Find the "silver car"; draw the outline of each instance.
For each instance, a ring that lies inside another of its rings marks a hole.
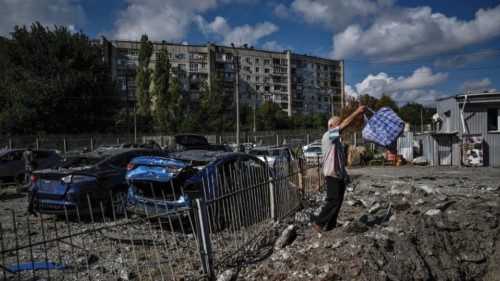
[[[250,150],[248,153],[258,157],[259,159],[268,163],[269,167],[273,168],[275,163],[282,161],[283,162],[289,162],[295,158],[294,153],[287,147],[257,147]]]
[[[317,144],[313,144],[315,145],[309,145],[309,146],[304,152],[304,157],[305,157],[308,164],[318,164],[322,162],[322,146]]]

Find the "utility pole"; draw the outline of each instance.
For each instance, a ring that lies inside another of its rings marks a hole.
[[[422,105],[420,111],[421,127],[421,132],[425,131],[424,130],[423,121],[423,107]]]
[[[236,71],[235,75],[236,83],[235,93],[236,97],[235,96],[236,110],[236,144],[239,145],[240,137],[240,124],[239,95],[239,71],[240,65],[238,51],[233,47],[235,51],[236,56],[232,56],[234,57],[232,58],[236,60]]]
[[[253,108],[253,131],[255,134],[256,130],[256,105],[257,101],[255,101]],[[257,99],[257,96],[256,97]]]

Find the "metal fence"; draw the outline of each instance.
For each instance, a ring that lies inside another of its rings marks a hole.
[[[127,134],[105,135],[94,134],[96,135],[56,135],[34,136],[0,136],[0,148],[26,148],[29,144],[38,149],[56,149],[64,153],[70,150],[84,148],[92,150],[102,145],[110,145],[134,142],[134,138]],[[320,138],[323,132],[320,130],[280,130],[276,131],[242,132],[240,139],[240,143],[250,142],[257,143],[261,140],[264,145],[282,145],[285,139],[288,144],[292,139],[301,140],[302,145],[306,144]],[[227,132],[225,133],[208,133],[204,134],[211,143],[236,142],[235,132]],[[143,135],[138,137],[138,141],[145,142],[148,140],[154,140],[162,146],[170,146],[174,145],[173,136],[169,135]]]
[[[190,209],[170,210],[168,216],[149,207],[145,214],[116,216],[114,203],[125,207],[126,199],[116,202],[92,202],[88,196],[86,202],[78,208],[69,210],[65,207],[56,214],[40,214],[36,217],[28,214],[25,206],[20,206],[19,201],[13,201],[13,205],[4,204],[0,219],[0,280],[108,280],[112,279],[163,280],[188,280],[211,279],[227,267],[237,266],[263,255],[263,249],[269,250],[276,236],[275,221],[292,213],[300,207],[302,199],[316,191],[323,183],[320,167],[303,165],[303,161],[299,159],[288,163],[278,163],[271,169],[252,161],[239,161],[221,167],[216,173],[206,175],[203,181],[203,196],[191,202]],[[154,201],[167,200],[163,191]]]

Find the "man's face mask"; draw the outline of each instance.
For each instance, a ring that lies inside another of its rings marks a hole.
[[[340,135],[339,131],[339,127],[338,126],[334,128],[329,131],[329,141],[330,139],[331,143],[333,143],[339,139]]]

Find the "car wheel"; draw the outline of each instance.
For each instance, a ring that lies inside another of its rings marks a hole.
[[[29,175],[30,174],[25,171],[19,171],[15,176],[15,182],[17,186],[21,188],[25,188],[29,187],[30,183]]]
[[[109,207],[113,208],[110,213],[112,216],[113,214],[117,217],[120,217],[125,215],[126,209],[126,194],[125,190],[118,190],[112,193],[112,202]]]

